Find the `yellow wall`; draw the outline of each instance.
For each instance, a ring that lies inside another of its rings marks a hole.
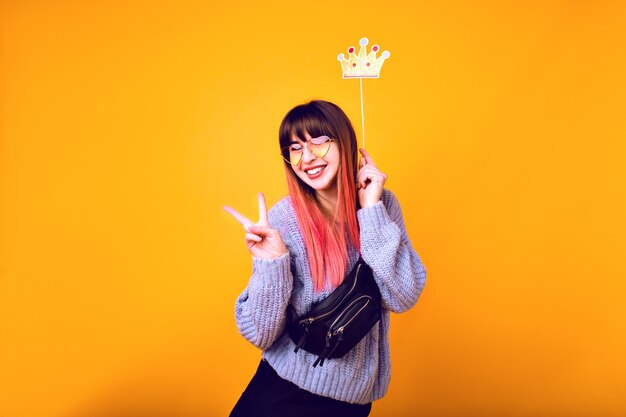
[[[368,147],[402,204],[410,237],[428,269],[428,283],[418,306],[407,314],[393,316],[391,341],[394,370],[388,396],[375,404],[372,416],[626,416],[626,266],[626,117],[626,3],[617,1],[526,1],[382,2],[330,1],[303,2],[119,1],[101,2],[4,0],[0,7],[0,417],[75,417],[114,416],[188,417],[226,415],[255,369],[260,353],[239,336],[234,323],[233,302],[248,280],[251,265],[240,227],[220,208],[226,203],[251,216],[256,216],[256,192],[263,191],[272,204],[287,192],[277,147],[277,126],[288,108],[312,98],[327,98],[345,108],[360,133],[359,82],[343,80],[336,56],[364,35],[392,52],[379,79],[364,82]]]

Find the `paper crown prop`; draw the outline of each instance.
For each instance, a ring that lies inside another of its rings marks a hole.
[[[341,64],[343,72],[343,78],[379,78],[381,69],[384,62],[390,55],[390,51],[384,51],[379,57],[375,57],[380,49],[379,45],[373,45],[369,54],[367,52],[366,47],[370,41],[364,37],[359,40],[360,48],[358,54],[355,54],[356,48],[352,46],[348,48],[349,57],[346,59],[343,53],[339,54],[337,58]]]
[[[376,56],[380,48],[377,44],[373,45],[368,55],[366,48],[369,42],[368,38],[364,37],[359,40],[360,48],[358,54],[355,54],[355,47],[352,46],[348,48],[349,56],[347,60],[342,52],[337,58],[341,65],[344,79],[355,78],[359,78],[360,88],[361,115],[362,133],[362,139],[363,147],[365,147],[365,127],[364,116],[363,93],[363,78],[379,78],[381,68],[385,61],[390,55],[390,51],[385,51],[378,57]]]

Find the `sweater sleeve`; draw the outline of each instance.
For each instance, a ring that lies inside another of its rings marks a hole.
[[[286,318],[286,310],[291,294],[293,286],[293,279],[290,267],[290,256],[289,252],[279,257],[272,259],[262,259],[253,256],[252,275],[246,288],[237,299],[235,307],[235,317],[237,326],[241,335],[252,344],[263,350],[269,348],[284,330]],[[272,211],[270,211],[270,224],[275,225],[272,221]]]
[[[381,292],[383,307],[397,313],[404,312],[415,305],[425,285],[426,271],[418,255],[413,248],[408,238],[399,203],[391,191],[385,190],[389,201],[384,205],[382,200],[372,207],[359,209],[357,215],[361,229],[360,233],[361,253],[363,258],[372,269]]]

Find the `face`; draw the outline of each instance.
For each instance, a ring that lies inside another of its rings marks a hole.
[[[324,157],[318,157],[311,153],[305,143],[300,140],[294,134],[292,137],[292,143],[301,143],[304,147],[300,162],[296,165],[291,166],[297,176],[308,185],[317,191],[333,191],[336,189],[337,175],[340,159],[339,149],[336,140],[331,142],[329,150]],[[307,141],[313,138],[305,131],[305,137]]]

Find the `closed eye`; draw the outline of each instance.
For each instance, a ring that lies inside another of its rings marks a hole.
[[[325,143],[331,139],[329,137],[324,135],[319,137],[310,139],[310,142],[316,145],[320,145]]]

